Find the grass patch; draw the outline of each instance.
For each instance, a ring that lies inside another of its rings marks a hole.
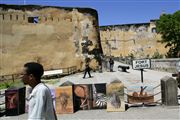
[[[24,86],[23,82],[19,79],[15,80],[14,81],[14,82],[11,80],[0,82],[0,91],[2,89],[15,88],[19,88]],[[43,83],[48,84],[52,84],[53,85],[59,82],[59,80],[57,79],[49,79],[47,80],[42,80]]]
[[[18,79],[18,80],[13,81],[15,82],[8,80],[10,81],[5,81],[0,83],[0,91],[2,89],[6,89],[14,87],[20,88],[18,87],[23,87],[24,85],[22,81]]]

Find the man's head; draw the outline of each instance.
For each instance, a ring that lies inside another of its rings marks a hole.
[[[25,84],[29,84],[31,87],[31,84],[39,83],[42,81],[40,81],[42,74],[43,76],[44,71],[43,66],[41,64],[34,62],[31,62],[24,64],[24,67],[22,75],[23,75],[22,79],[24,83]]]

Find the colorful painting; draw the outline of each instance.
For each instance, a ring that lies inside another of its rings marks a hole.
[[[73,91],[72,93],[73,89],[73,86],[63,86],[56,88],[55,92],[56,96],[56,113],[61,114],[68,113],[72,113],[74,112],[73,101]]]
[[[121,111],[125,111],[125,107],[124,96],[124,86],[122,82],[120,81],[116,81],[118,80],[114,81],[107,85],[107,90],[106,88],[107,92],[107,111],[111,112],[115,111],[113,112]]]
[[[154,102],[154,94],[153,87],[151,86],[130,86],[127,88],[128,92],[127,90],[128,94],[128,103],[133,104],[139,103],[150,104]]]
[[[55,101],[56,103],[56,97],[55,88],[50,88],[51,96],[52,96],[54,109],[56,109],[55,105],[56,107],[56,105]]]
[[[92,109],[92,85],[78,84],[80,85],[75,85],[74,88],[74,103],[75,111],[80,110],[87,110]]]
[[[32,88],[28,86],[26,86],[26,97],[25,108],[25,112],[28,113],[29,107],[29,103],[28,99],[31,92],[32,92]]]
[[[6,104],[5,102],[6,114],[8,116],[18,115],[24,113],[25,113],[25,87],[17,89],[9,89],[5,91],[5,98]]]
[[[106,84],[104,83],[100,84],[92,84],[93,92],[93,109],[105,109],[107,105],[106,96]]]
[[[17,109],[18,105],[19,104],[17,104],[19,99],[18,98],[18,91],[16,90],[7,90],[5,94],[6,94],[6,109]]]

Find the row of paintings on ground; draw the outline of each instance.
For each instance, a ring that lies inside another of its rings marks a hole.
[[[80,84],[61,86],[56,88],[50,89],[51,91],[55,109],[57,114],[73,113],[79,110],[101,109],[105,109],[108,111],[125,111],[124,88],[124,84],[120,81],[114,81],[108,84],[103,83],[97,84]],[[27,97],[30,93],[30,89],[21,88],[19,89],[15,89],[7,90],[5,91],[6,105],[6,114],[10,116],[13,112],[16,116],[16,114],[20,114],[26,111],[27,113],[28,109],[28,105],[27,100],[25,104],[25,96]],[[153,89],[152,87],[146,86],[132,86],[127,88],[128,96],[128,100],[127,102],[132,104],[141,103],[149,103],[154,102]]]

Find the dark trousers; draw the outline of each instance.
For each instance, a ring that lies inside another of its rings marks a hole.
[[[85,76],[83,77],[84,79],[87,73],[89,74],[89,77],[91,77],[90,70],[85,70],[84,75]]]
[[[111,64],[110,65],[110,72],[113,72],[113,66],[115,65]]]

